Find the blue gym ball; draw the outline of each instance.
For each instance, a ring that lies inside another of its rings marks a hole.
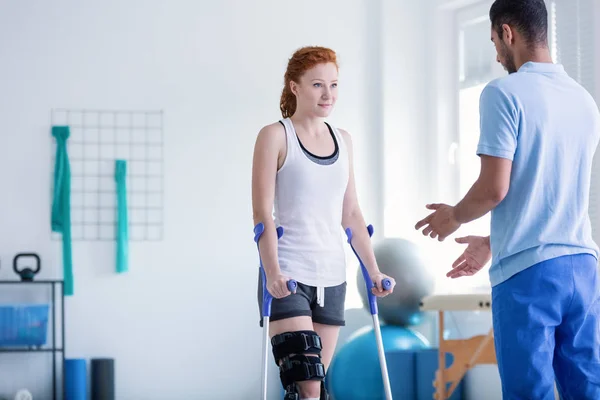
[[[372,326],[367,326],[359,329],[348,338],[335,355],[328,370],[326,381],[328,392],[336,400],[371,399],[385,399],[384,391],[375,333]],[[424,336],[406,327],[390,325],[381,325],[381,332],[385,353],[401,350],[412,350],[429,348],[430,344]],[[393,371],[388,362],[388,370],[391,379]]]

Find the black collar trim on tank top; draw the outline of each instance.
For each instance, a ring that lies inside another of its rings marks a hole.
[[[339,146],[336,138],[331,126],[326,122],[325,123],[327,126],[331,136],[334,142],[334,150],[332,154],[327,156],[319,156],[312,153],[307,149],[305,148],[297,134],[296,135],[299,144],[304,152],[310,156],[321,160],[328,160],[334,158],[337,154],[339,150]]]

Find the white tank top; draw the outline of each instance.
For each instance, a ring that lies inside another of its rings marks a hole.
[[[290,119],[286,118],[280,121],[285,128],[287,147],[285,161],[277,173],[274,202],[275,225],[283,228],[283,235],[278,243],[278,256],[282,273],[299,282],[318,288],[317,296],[320,304],[324,302],[324,287],[335,286],[346,282],[346,264],[342,223],[343,201],[349,178],[349,160],[346,145],[338,130],[328,124],[329,129],[335,139],[337,149],[332,156],[320,157],[313,155],[303,148]]]

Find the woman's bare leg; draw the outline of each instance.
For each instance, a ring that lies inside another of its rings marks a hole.
[[[340,330],[340,326],[326,325],[317,323],[313,323],[314,329],[321,338],[322,346],[322,350],[321,354],[322,362],[325,367],[325,371],[327,371],[333,357],[339,335]]]

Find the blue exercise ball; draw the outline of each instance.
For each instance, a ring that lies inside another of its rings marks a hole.
[[[347,342],[343,344],[333,359],[327,373],[326,384],[330,395],[336,400],[352,400],[357,399],[384,400],[385,396],[378,353],[375,331],[370,325],[358,330],[348,338]],[[430,344],[424,336],[406,327],[387,325],[381,325],[381,331],[385,353],[401,350],[412,350],[429,348]],[[390,376],[390,383],[394,386],[393,371],[388,363],[388,372]]]

